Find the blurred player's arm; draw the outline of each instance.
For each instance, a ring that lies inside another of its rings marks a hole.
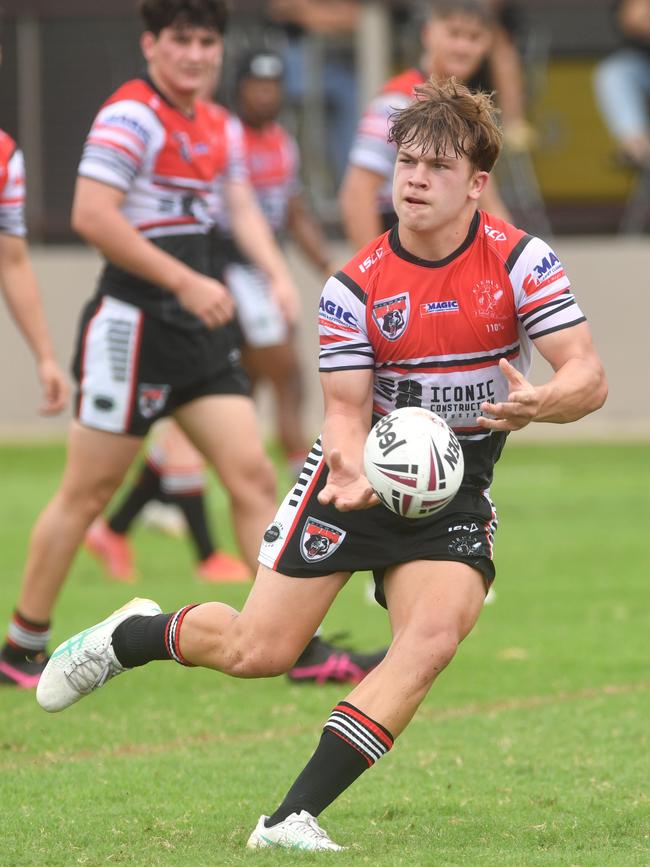
[[[299,313],[299,296],[290,275],[283,255],[276,241],[272,231],[258,203],[253,189],[248,182],[237,180],[230,180],[225,187],[226,202],[231,223],[232,231],[237,244],[245,255],[266,274],[270,282],[270,287],[288,322],[292,323],[297,320]]]
[[[592,341],[591,333],[587,323],[583,322],[574,326],[534,339],[535,346],[556,372],[546,384],[534,386],[518,371],[503,358],[500,362],[500,369],[508,381],[509,393],[507,401],[495,404],[483,403],[480,409],[486,416],[478,419],[479,426],[493,430],[508,431],[521,429],[531,422],[565,423],[575,421],[600,408],[604,403],[607,396],[607,384],[604,369]]]
[[[83,238],[98,249],[108,261],[136,276],[167,289],[178,297],[179,301],[209,327],[216,327],[231,318],[234,312],[234,302],[225,287],[217,281],[199,273],[152,243],[129,222],[120,210],[126,194],[107,184],[85,177],[78,177],[72,206],[72,227]]]
[[[27,342],[36,360],[38,376],[42,386],[43,402],[39,411],[44,415],[56,414],[66,406],[69,390],[68,383],[56,360],[35,275],[29,258],[27,244],[23,237],[0,233],[0,285],[13,319]]]
[[[271,16],[277,20],[293,23],[312,31],[324,34],[332,34],[351,31],[356,27],[360,18],[361,6],[359,0],[270,0],[267,8]]]
[[[349,165],[339,193],[339,200],[345,236],[357,251],[382,233],[383,227],[378,207],[378,194],[387,179],[382,175],[355,165]]]
[[[320,225],[309,208],[302,193],[290,197],[288,202],[287,225],[289,232],[302,251],[319,271],[326,277],[335,271],[329,253],[329,245]]]
[[[619,23],[623,32],[629,36],[634,36],[646,38],[650,38],[650,4],[645,0],[623,0],[618,5],[617,14]]]
[[[364,445],[372,422],[373,388],[374,375],[371,369],[324,372],[320,375],[324,399],[324,422],[322,430],[322,442],[325,459],[330,470],[327,483],[317,498],[323,504],[331,503],[341,511],[365,508],[377,504],[378,500],[364,474],[363,461]]]

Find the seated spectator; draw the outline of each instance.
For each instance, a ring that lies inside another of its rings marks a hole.
[[[650,0],[617,0],[615,11],[616,26],[622,38],[622,46],[597,66],[594,81],[597,100],[608,129],[616,140],[622,156],[638,168],[650,169],[650,112],[648,106],[650,95]]]

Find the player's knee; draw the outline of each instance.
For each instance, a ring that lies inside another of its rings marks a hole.
[[[233,657],[228,673],[236,677],[245,678],[261,678],[278,676],[287,672],[295,660],[295,655],[282,648],[268,646],[261,643],[256,644],[241,650]]]
[[[233,479],[231,494],[233,499],[237,502],[245,503],[252,499],[258,504],[261,499],[276,502],[276,478],[275,471],[271,462],[265,454],[259,454],[245,463]]]
[[[119,480],[108,476],[96,480],[91,484],[63,485],[59,493],[67,511],[82,514],[90,521],[102,512],[119,484]]]
[[[415,646],[411,660],[406,669],[413,681],[413,691],[425,694],[433,682],[452,660],[458,648],[459,640],[456,630],[450,629],[439,629],[426,636],[420,636]]]

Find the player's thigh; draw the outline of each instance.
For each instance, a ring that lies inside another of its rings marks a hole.
[[[348,580],[349,573],[338,572],[311,578],[300,578],[287,576],[260,565],[253,585],[238,619],[238,628],[244,635],[253,637],[261,653],[273,654],[276,647],[281,649],[289,664],[293,662],[313,636],[338,593]]]
[[[387,571],[384,581],[384,588],[394,640],[405,638],[412,642],[433,640],[442,635],[448,636],[450,643],[462,641],[474,626],[482,609],[485,597],[485,585],[483,576],[477,569],[463,562],[438,560],[420,560],[394,566]]]
[[[174,416],[195,446],[214,467],[224,484],[230,489],[243,479],[252,482],[273,473],[263,446],[254,405],[250,398],[242,395],[209,395],[190,402],[177,409]]]
[[[140,449],[142,442],[140,437],[110,433],[84,426],[72,420],[68,438],[66,462],[60,489],[73,500],[78,496],[97,494],[101,496],[109,496],[117,487]]]
[[[265,379],[281,385],[288,379],[294,379],[299,373],[299,365],[297,353],[293,343],[288,341],[277,345],[262,347],[246,347],[242,357],[244,366],[254,379]]]

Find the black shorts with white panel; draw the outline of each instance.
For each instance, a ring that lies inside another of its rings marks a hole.
[[[154,422],[190,401],[209,395],[250,395],[250,382],[241,366],[237,338],[229,327],[214,329],[200,328],[191,330],[179,327],[147,314],[139,307],[108,295],[92,298],[82,311],[73,366],[73,372],[78,383],[75,417],[85,426],[113,433],[145,436]]]
[[[481,572],[487,589],[495,578],[495,571],[492,559],[494,536],[498,522],[496,512],[487,492],[472,488],[462,488],[451,503],[443,510],[429,518],[409,519],[396,515],[382,505],[363,510],[341,512],[331,505],[321,505],[316,498],[327,481],[328,468],[324,460],[320,440],[316,441],[307,458],[296,484],[288,493],[264,535],[258,562],[282,574],[302,578],[318,577],[335,572],[373,571],[376,601],[386,607],[383,582],[386,569],[397,564],[419,560],[456,561],[466,563]]]

